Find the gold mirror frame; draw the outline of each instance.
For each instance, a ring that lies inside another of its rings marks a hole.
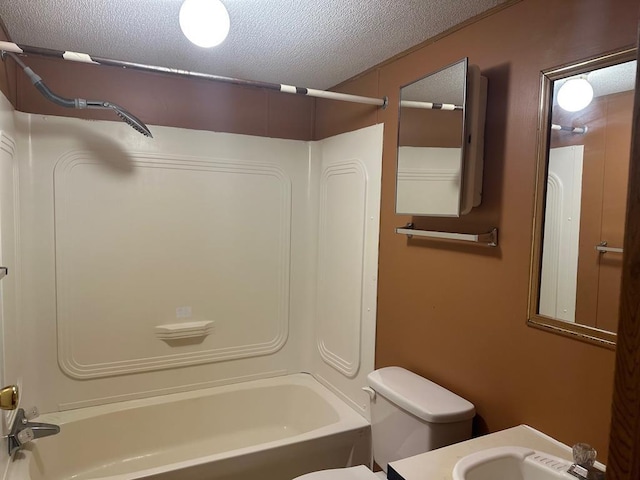
[[[617,338],[616,333],[548,317],[538,313],[540,290],[542,250],[549,149],[550,143],[550,131],[554,82],[561,79],[586,73],[590,71],[625,62],[636,60],[636,47],[628,47],[627,48],[585,60],[543,71],[541,75],[537,152],[536,183],[533,222],[533,236],[531,252],[530,281],[527,325],[615,350]]]

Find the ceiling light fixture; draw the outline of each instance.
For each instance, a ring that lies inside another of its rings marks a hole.
[[[218,45],[222,43],[228,35],[230,27],[230,20],[228,12],[223,3],[219,0],[185,0],[180,8],[179,19],[180,26],[185,36],[193,43],[198,46],[205,48],[210,48]]]
[[[593,88],[586,78],[586,76],[569,79],[562,85],[558,91],[557,97],[557,101],[560,107],[569,112],[575,112],[586,108],[592,101],[594,94]]]

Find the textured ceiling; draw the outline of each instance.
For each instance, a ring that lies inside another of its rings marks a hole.
[[[464,89],[466,81],[466,73],[464,61],[460,61],[437,72],[433,73],[402,88],[401,95],[401,100],[426,101],[437,103],[446,103],[458,105],[463,105],[464,101]]]
[[[635,87],[635,82],[637,62],[633,61],[624,63],[592,71],[587,75],[587,79],[592,85],[595,97],[633,90]]]
[[[0,14],[14,43],[87,53],[94,56],[262,81],[324,89],[339,83],[387,59],[507,0],[223,0],[229,11],[231,22],[230,34],[223,44],[212,49],[204,49],[191,44],[182,34],[178,22],[181,0],[0,0]]]

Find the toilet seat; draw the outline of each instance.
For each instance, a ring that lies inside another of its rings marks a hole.
[[[379,480],[382,478],[386,478],[386,476],[380,476],[374,473],[364,465],[354,467],[333,469],[314,472],[297,477],[293,480]]]

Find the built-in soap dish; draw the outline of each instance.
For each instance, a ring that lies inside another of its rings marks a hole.
[[[184,322],[180,323],[159,325],[155,327],[155,333],[156,337],[162,340],[167,341],[195,338],[203,338],[210,334],[213,328],[214,322],[212,321],[192,321],[190,322]]]

